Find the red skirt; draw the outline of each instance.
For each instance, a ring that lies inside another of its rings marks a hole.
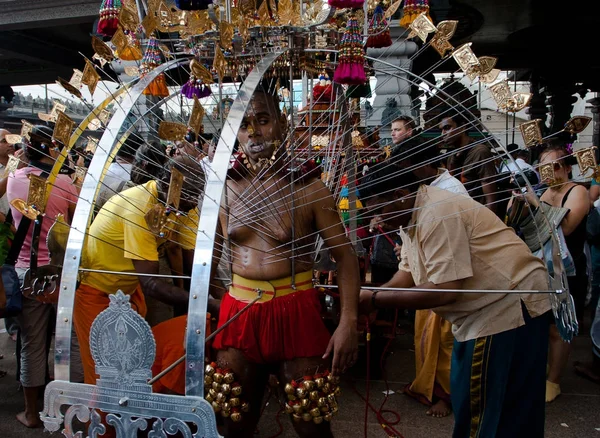
[[[330,339],[330,335],[322,319],[319,293],[313,288],[276,298],[264,303],[256,303],[215,337],[213,347],[218,350],[233,348],[240,350],[249,362],[263,364],[280,362],[305,357],[319,357],[324,354]],[[220,308],[219,327],[248,304],[237,300],[228,293],[223,298]]]

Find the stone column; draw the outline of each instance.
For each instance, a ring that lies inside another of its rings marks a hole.
[[[366,122],[367,126],[381,126],[380,135],[382,145],[391,142],[391,130],[390,123],[395,116],[408,115],[414,118],[418,118],[418,109],[413,109],[410,95],[411,83],[407,73],[400,71],[397,66],[407,70],[412,70],[412,62],[409,58],[417,51],[418,47],[416,43],[399,37],[403,34],[408,35],[404,28],[399,26],[396,19],[390,26],[390,35],[393,42],[392,46],[379,49],[368,48],[367,52],[368,56],[381,59],[382,62],[375,61],[373,64],[377,81],[374,91],[376,96],[373,105],[373,114]],[[394,99],[396,103],[395,111],[387,111],[385,119],[383,116],[388,99]]]

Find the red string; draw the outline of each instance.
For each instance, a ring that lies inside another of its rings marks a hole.
[[[395,333],[398,317],[398,310],[396,310],[393,325],[394,335],[388,341],[380,358],[380,367],[383,376],[386,389],[386,395],[378,410],[369,402],[370,392],[370,330],[367,324],[367,374],[366,397],[359,393],[355,386],[353,388],[356,393],[365,403],[365,426],[364,428],[365,438],[367,437],[368,410],[369,408],[375,413],[377,420],[385,432],[389,437],[404,438],[402,434],[392,427],[400,423],[400,414],[392,410],[384,410],[383,408],[389,397],[389,386],[383,365],[383,361],[386,353],[395,337]],[[388,420],[384,418],[384,414],[390,414],[396,417],[394,420]]]

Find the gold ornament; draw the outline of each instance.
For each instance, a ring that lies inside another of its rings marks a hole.
[[[137,29],[139,22],[139,17],[137,11],[133,11],[133,10],[127,7],[127,5],[133,5],[135,2],[125,2],[120,12],[119,17],[119,24],[124,28],[122,29],[128,30],[133,32]]]
[[[225,373],[223,380],[225,384],[231,384],[234,382],[235,378],[234,374],[230,372]]]
[[[290,401],[294,401],[298,398],[294,395],[288,394],[287,397],[288,400]]]
[[[234,32],[234,27],[232,24],[225,21],[223,21],[219,24],[220,44],[223,49],[227,50],[231,48]]]
[[[233,408],[234,407],[240,406],[241,403],[239,398],[235,397],[234,397],[230,399],[229,402]]]
[[[325,380],[321,377],[315,379],[315,383],[317,386],[317,388],[321,389],[325,383]]]
[[[307,410],[310,406],[311,402],[309,399],[302,399],[300,403],[301,408]]]
[[[56,82],[56,83],[63,87],[66,91],[82,100],[82,95],[80,90],[74,85],[60,77],[59,76]]]
[[[239,397],[242,393],[242,389],[241,385],[237,384],[235,385],[233,385],[231,389],[231,393],[233,397]]]
[[[223,418],[227,418],[230,417],[231,412],[229,411],[231,410],[227,410],[223,409],[221,411],[221,415]]]
[[[215,372],[215,368],[212,365],[208,364],[207,364],[205,368],[205,375],[212,376],[213,376]]]
[[[246,413],[250,411],[250,406],[248,402],[242,402],[241,405],[241,411],[245,413]]]
[[[315,407],[316,408],[311,409],[310,412],[311,416],[314,417],[320,416],[320,409]]]
[[[331,413],[326,413],[328,414],[324,415],[324,420],[328,422],[330,422],[331,421],[333,416],[332,415]]]
[[[469,42],[462,45],[453,51],[452,56],[455,60],[461,69],[465,74],[472,68],[479,65],[479,61],[474,53],[471,48],[472,43]]]
[[[309,396],[310,400],[315,401],[317,401],[319,398],[319,392],[317,391],[311,391],[309,394]]]
[[[160,122],[158,130],[158,134],[159,138],[163,140],[174,141],[182,140],[187,133],[187,128],[184,124],[173,122],[163,121]]]
[[[75,126],[75,122],[67,116],[61,111],[57,111],[57,117],[56,122],[53,133],[53,139],[58,141],[64,145],[68,145],[69,143],[71,134]]]
[[[424,12],[420,14],[415,19],[409,26],[411,30],[407,38],[413,38],[416,36],[420,38],[424,43],[427,39],[427,36],[431,33],[436,32],[436,27],[427,16]]]
[[[585,116],[575,116],[570,119],[565,125],[564,130],[572,134],[578,134],[582,132],[588,125],[593,118]]]
[[[92,36],[92,47],[95,53],[94,57],[100,59],[104,60],[106,62],[110,62],[114,59],[114,55],[112,51],[109,46],[100,39],[98,37]]]
[[[220,48],[216,47],[215,50],[215,55],[213,63],[213,68],[217,73],[219,77],[220,82],[222,82],[225,76],[226,71],[227,67],[227,62]]]
[[[328,383],[325,383],[323,386],[322,392],[326,394],[330,393],[331,391],[331,385],[328,381]]]
[[[223,393],[219,392],[216,397],[215,399],[217,403],[221,404],[225,402],[227,398]]]
[[[292,407],[295,413],[297,414],[301,414],[303,409],[301,405],[302,404],[294,404]]]
[[[323,416],[319,416],[321,415],[317,416],[313,418],[313,422],[316,424],[320,424],[322,423],[324,419],[323,420]]]
[[[313,417],[312,416],[310,413],[306,412],[302,414],[302,419],[306,422],[307,422],[311,421]]]
[[[305,389],[303,388],[297,388],[296,390],[296,394],[298,398],[305,398],[307,397],[307,393]]]
[[[305,380],[303,383],[304,390],[311,391],[315,388],[315,382],[311,380]]]
[[[390,5],[389,7],[386,11],[384,15],[385,20],[389,20],[395,13],[399,7],[402,2],[402,0],[397,0],[397,1]]]
[[[216,401],[214,401],[210,404],[212,404],[213,410],[217,413],[221,411],[221,405]]]
[[[210,394],[206,394],[205,397],[204,397],[207,402],[211,403],[215,400],[214,399]]]
[[[204,381],[205,386],[212,386],[213,381],[211,377],[205,374]]]
[[[158,25],[159,24],[156,16],[154,12],[149,12],[143,19],[141,24],[147,37],[150,37],[155,30],[157,29]]]
[[[89,91],[92,96],[95,91],[97,85],[100,80],[100,76],[96,70],[94,65],[88,60],[86,60],[86,64],[84,68],[81,80],[81,83],[87,85]]]
[[[285,410],[286,414],[293,414],[294,412],[292,405],[291,407],[287,402],[285,405]]]
[[[215,381],[213,381],[211,386],[215,391],[220,392],[221,390],[221,385]]]
[[[320,408],[326,405],[327,405],[327,401],[325,397],[320,397],[317,401],[317,406]]]
[[[289,384],[286,384],[284,390],[286,394],[291,395],[295,394],[295,390],[293,386],[293,385]]]
[[[238,412],[233,412],[232,414],[231,412],[230,419],[234,422],[240,422],[242,419],[242,415]]]
[[[296,413],[295,413],[292,415],[294,422],[298,423],[301,422],[302,418],[302,416]]]
[[[340,377],[339,376],[335,376],[331,374],[328,377],[328,381],[333,385],[339,385],[340,381]]]
[[[582,175],[586,173],[590,168],[595,170],[597,166],[595,154],[595,147],[586,148],[577,150],[574,154],[576,157],[579,166],[579,170]]]

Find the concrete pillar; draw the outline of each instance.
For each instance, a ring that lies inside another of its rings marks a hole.
[[[398,21],[394,20],[389,29],[393,44],[389,47],[378,49],[368,48],[367,55],[374,58],[380,58],[382,62],[374,61],[374,68],[377,81],[374,91],[376,96],[373,104],[374,110],[372,115],[367,121],[367,126],[381,126],[380,135],[382,145],[391,142],[391,131],[390,122],[399,115],[408,115],[414,118],[418,117],[418,108],[414,111],[410,94],[411,84],[408,79],[408,75],[397,68],[397,66],[410,71],[412,67],[412,62],[409,58],[417,51],[418,47],[416,43],[405,38],[399,38],[402,34],[408,35],[405,28],[398,26]],[[384,113],[388,99],[394,99],[397,104],[395,111],[388,110],[384,118]]]

